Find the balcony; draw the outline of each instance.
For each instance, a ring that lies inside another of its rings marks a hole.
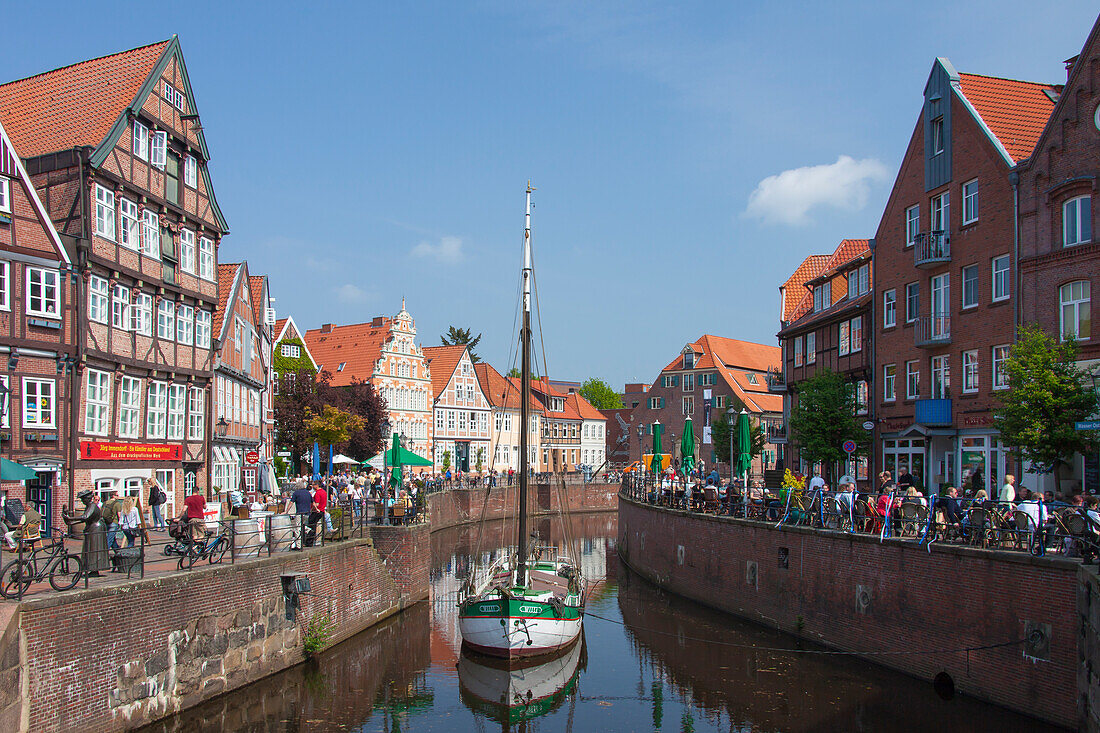
[[[932,348],[951,344],[950,319],[950,314],[935,314],[930,316],[926,315],[919,316],[915,322],[914,335],[915,346],[922,348]]]
[[[917,399],[915,405],[915,422],[920,425],[935,426],[952,425],[952,399],[948,398],[938,399]]]
[[[766,441],[773,444],[785,444],[788,442],[786,425],[782,423],[774,423],[768,422],[763,425]]]
[[[914,239],[914,247],[915,267],[920,268],[928,268],[951,262],[950,247],[950,239],[949,234],[943,231],[931,231],[917,234]]]
[[[768,369],[766,377],[766,382],[770,392],[786,392],[786,382],[784,373],[781,369],[772,367]]]

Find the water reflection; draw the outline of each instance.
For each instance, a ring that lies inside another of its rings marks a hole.
[[[593,579],[583,641],[549,667],[532,667],[518,675],[460,654],[456,593],[476,557],[493,558],[515,537],[502,523],[433,533],[432,603],[425,603],[322,654],[319,659],[219,698],[149,729],[157,731],[485,731],[738,731],[935,731],[945,733],[979,730],[1017,731],[1050,730],[1049,726],[963,697],[947,702],[937,697],[931,685],[852,658],[743,648],[749,646],[789,649],[798,641],[663,593],[620,566],[615,551],[615,515],[574,516],[574,527],[587,577]],[[560,524],[541,521],[536,528],[550,541],[561,542]],[[510,707],[501,703],[519,698],[521,705]]]

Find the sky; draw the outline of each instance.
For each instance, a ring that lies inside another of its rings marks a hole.
[[[1065,82],[1064,60],[1078,53],[1097,16],[1095,1],[1063,0],[1053,4],[1005,0],[970,2],[618,2],[482,0],[467,2],[190,2],[185,5],[94,1],[9,2],[4,7],[6,34],[0,49],[0,76],[5,81],[179,35],[209,148],[213,189],[232,230],[220,248],[220,262],[248,260],[251,272],[269,274],[276,310],[306,328],[396,314],[404,296],[423,345],[436,345],[450,324],[484,335],[477,352],[503,372],[512,365],[526,182],[535,186],[533,221],[536,274],[548,373],[561,380],[600,377],[619,390],[624,382],[652,382],[685,344],[707,333],[774,345],[779,313],[778,288],[807,254],[832,252],[841,239],[873,237],[899,163],[920,113],[923,88],[935,57],[947,56],[959,71],[1054,83]]]

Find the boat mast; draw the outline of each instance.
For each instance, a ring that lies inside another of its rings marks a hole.
[[[525,586],[527,551],[527,507],[530,422],[531,330],[531,289],[532,269],[531,246],[531,194],[533,190],[529,180],[526,192],[526,206],[523,251],[522,292],[523,321],[521,331],[521,341],[520,470],[518,500],[518,561],[516,579],[517,586]]]

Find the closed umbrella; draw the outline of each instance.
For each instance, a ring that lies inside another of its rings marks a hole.
[[[695,466],[695,443],[692,420],[689,416],[685,422],[683,434],[680,445],[681,455],[681,467],[683,475],[686,477],[690,475]]]
[[[748,413],[743,408],[739,415],[736,430],[734,449],[736,453],[734,463],[734,468],[737,473],[743,476],[743,486],[746,506],[749,498],[748,483],[748,472],[752,462],[751,449],[751,431]]]
[[[330,478],[333,473],[333,462],[334,454],[333,445],[330,444],[329,449],[328,470],[328,474]]]
[[[394,433],[392,447],[390,453],[392,468],[390,480],[390,484],[396,488],[400,486],[402,477],[401,459],[402,455],[402,448],[400,444],[400,439],[398,434]]]
[[[655,477],[661,472],[663,462],[661,458],[661,436],[662,426],[659,421],[655,421],[652,426],[653,434],[653,455],[651,461],[651,469]]]
[[[313,448],[312,465],[312,480],[320,480],[321,476],[320,471],[320,457],[319,444],[315,441]]]

